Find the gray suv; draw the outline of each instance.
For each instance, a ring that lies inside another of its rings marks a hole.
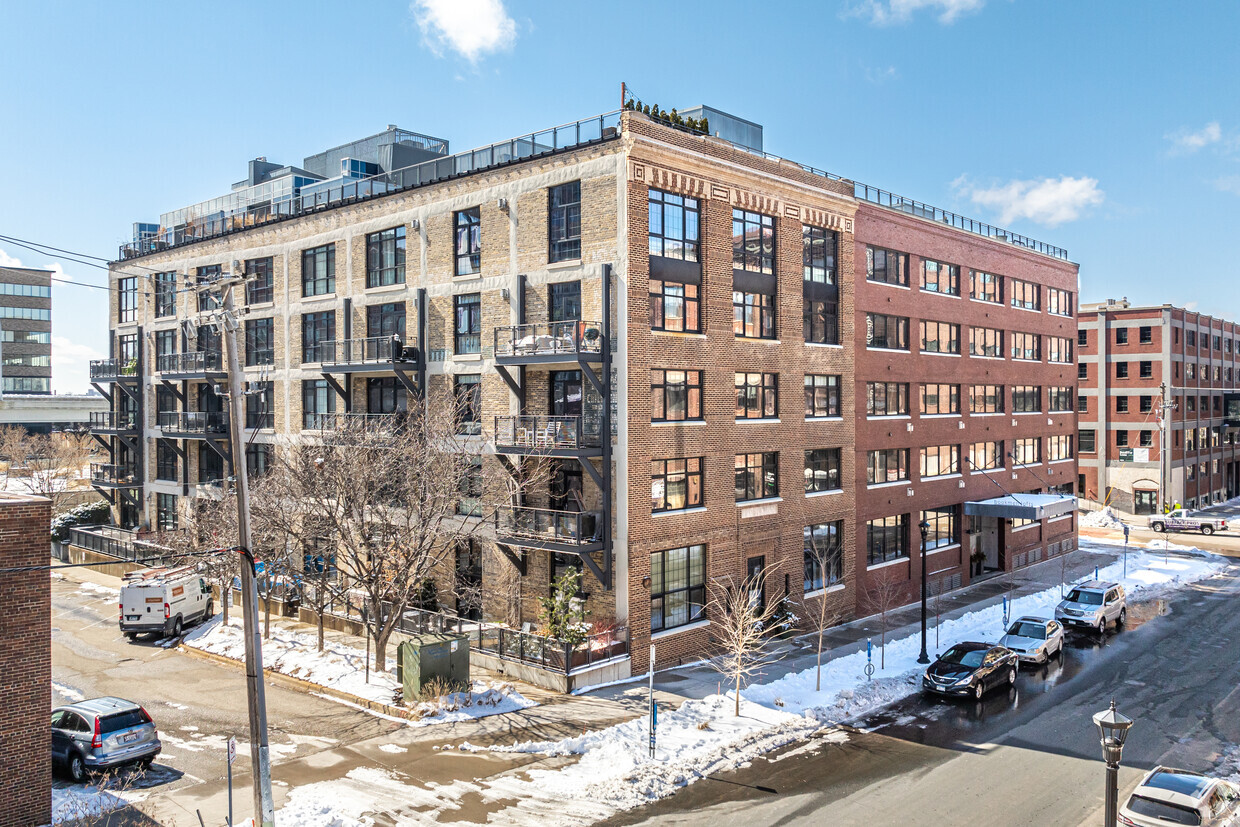
[[[1119,583],[1090,580],[1075,585],[1055,609],[1055,619],[1067,626],[1091,628],[1104,635],[1108,624],[1113,622],[1117,629],[1126,623],[1126,598],[1124,588]]]
[[[83,782],[90,771],[112,768],[123,764],[136,763],[145,769],[151,764],[162,748],[155,725],[144,709],[136,703],[113,697],[104,697],[80,702],[54,709],[51,718],[53,764],[64,767],[74,782]]]

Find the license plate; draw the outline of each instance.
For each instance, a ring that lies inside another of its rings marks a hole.
[[[140,620],[140,615],[128,615],[127,614],[126,619],[130,621],[136,621]]]
[[[131,743],[137,741],[140,737],[140,733],[134,732],[130,732],[132,733],[127,733],[121,736],[120,743]]]

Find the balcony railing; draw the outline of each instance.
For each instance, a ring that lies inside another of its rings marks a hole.
[[[360,413],[338,413],[312,414],[314,425],[309,427],[316,427],[321,430],[343,431],[372,430],[383,432],[393,432],[404,424],[408,415],[404,412],[378,413]]]
[[[138,415],[134,412],[89,412],[89,428],[93,431],[135,431],[139,428]]]
[[[157,416],[158,427],[166,431],[181,433],[227,434],[229,429],[228,413],[224,412],[198,412],[194,411],[182,412],[170,411],[172,412],[160,412]]]
[[[146,560],[157,561],[170,551],[166,547],[147,541],[138,539],[135,532],[117,527],[100,525],[96,526],[70,527],[68,534],[68,544],[87,550],[124,560]]]
[[[573,512],[531,507],[510,507],[500,510],[497,516],[496,532],[498,537],[533,542],[580,546],[588,545],[602,541],[602,528],[601,515],[597,512]]]
[[[403,344],[397,349],[391,335],[374,337],[324,341],[317,346],[318,361],[327,364],[376,364],[417,361],[417,348]]]
[[[600,439],[597,429],[592,433],[585,432],[584,418],[580,416],[494,416],[495,444],[497,448],[521,449],[533,452],[549,450],[578,450],[589,447],[599,447]]]
[[[124,378],[136,378],[138,374],[138,359],[105,359],[103,360],[91,360],[89,364],[90,381],[112,381]]]
[[[136,465],[92,463],[90,466],[91,480],[93,484],[125,486],[140,484]]]
[[[494,332],[494,353],[496,357],[552,356],[576,356],[580,354],[601,354],[603,341],[602,328],[600,322],[576,321],[544,322],[496,328]]]
[[[223,372],[223,355],[218,351],[195,351],[183,353],[162,354],[156,355],[156,371],[162,373],[189,374],[204,374],[208,372]]]
[[[232,214],[197,217],[180,226],[160,229],[157,233],[120,246],[119,256],[122,260],[162,251],[176,246],[324,209],[368,199],[598,142],[619,137],[620,110],[611,112],[449,156],[437,158],[367,178],[347,181],[286,200],[263,203]]]

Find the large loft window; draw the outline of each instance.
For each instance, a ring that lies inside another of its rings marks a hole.
[[[837,448],[805,450],[805,494],[841,490],[841,450]]]
[[[700,507],[703,503],[703,457],[652,460],[652,513],[656,513]]]
[[[828,588],[842,582],[843,576],[844,522],[840,520],[831,522],[806,526],[803,530],[804,540],[804,576],[803,591],[808,593]]]
[[[481,352],[481,293],[454,295],[454,337],[456,354],[472,354]]]
[[[955,384],[943,384],[933,383],[920,385],[920,411],[922,415],[943,415],[958,414],[960,410],[960,386]]]
[[[480,272],[481,247],[480,240],[480,207],[476,207],[456,212],[454,221],[455,227],[455,276],[473,275]]]
[[[908,524],[907,515],[902,514],[868,521],[866,534],[867,560],[868,565],[872,566],[909,557],[908,546]]]
[[[366,306],[367,338],[399,336],[403,343],[406,333],[406,306],[403,302],[390,302]]]
[[[832,417],[840,416],[839,395],[840,377],[836,375],[806,374],[804,378],[805,414],[806,419]]]
[[[958,506],[953,505],[921,511],[922,521],[928,524],[924,546],[926,550],[938,549],[959,543],[958,530],[959,521],[958,516]]]
[[[953,354],[959,354],[960,350],[959,338],[960,334],[960,325],[951,323],[932,321],[921,321],[921,348],[922,352]]]
[[[749,419],[772,419],[778,417],[777,398],[777,385],[778,373],[741,373],[737,372],[735,376],[736,404],[735,417],[737,421]]]
[[[648,190],[648,234],[650,255],[689,262],[699,262],[700,227],[699,200],[653,189]]]
[[[706,596],[706,548],[703,544],[650,553],[650,606],[651,632],[657,632],[686,625],[705,618]]]
[[[653,369],[651,373],[651,389],[652,421],[659,422],[702,420],[702,370],[681,370]]]
[[[878,485],[895,482],[905,481],[909,480],[909,461],[910,451],[906,448],[876,450],[867,452],[867,485]]]
[[[163,272],[154,274],[155,286],[155,317],[159,318],[164,317],[174,316],[176,312],[176,272]]]
[[[959,445],[941,445],[922,447],[920,454],[920,478],[924,480],[928,478],[959,474]]]
[[[970,386],[969,396],[970,414],[1000,413],[1004,412],[1004,389],[1002,385],[981,384]]]
[[[302,319],[303,346],[302,353],[302,362],[309,363],[321,362],[326,358],[331,358],[330,345],[326,344],[335,339],[335,311],[325,311],[316,313],[303,314]]]
[[[269,365],[274,364],[274,321],[271,317],[259,319],[246,319],[244,323],[245,347],[245,366]]]
[[[870,281],[902,286],[908,286],[907,257],[905,253],[870,246],[866,247],[866,278]]]
[[[970,332],[970,355],[979,357],[1004,358],[1003,343],[1003,331],[995,329],[980,327],[971,327]]]
[[[549,211],[548,221],[549,243],[549,262],[556,262],[581,259],[581,181],[574,181],[550,188],[548,197]]]
[[[699,285],[650,279],[650,323],[652,330],[692,333],[701,333],[701,321],[699,291]]]
[[[868,416],[890,416],[907,415],[909,411],[909,385],[905,383],[892,383],[872,382],[867,384],[867,391],[866,404]]]
[[[329,244],[302,251],[302,293],[303,297],[331,294],[335,292],[335,244]]]
[[[118,323],[126,323],[136,321],[137,313],[137,277],[132,277],[119,278],[117,282],[118,296]]]
[[[1020,332],[1010,332],[1011,346],[1011,355],[1013,359],[1032,361],[1040,361],[1041,357],[1040,348],[1040,338],[1039,334]]]
[[[303,380],[302,384],[303,396],[303,419],[302,428],[307,429],[319,429],[330,428],[334,417],[336,402],[336,393],[325,378],[314,380]]]
[[[1041,397],[1041,386],[1031,386],[1020,385],[1012,387],[1012,413],[1038,413],[1042,412]]]
[[[246,303],[249,305],[272,302],[274,298],[273,271],[273,260],[270,256],[265,258],[248,260],[245,263],[246,282],[245,287]]]
[[[1035,311],[1040,309],[1040,285],[1015,279],[1009,279],[1010,302],[1012,307]]]
[[[867,347],[885,349],[909,350],[908,329],[909,320],[905,317],[873,313],[868,313],[866,317],[866,341]]]
[[[968,463],[971,471],[985,471],[999,469],[1004,467],[1005,459],[1002,441],[989,441],[985,442],[972,443],[969,447]]]
[[[222,266],[218,264],[196,267],[196,284],[199,288],[197,295],[197,308],[199,312],[203,312],[216,309],[218,305],[216,297],[213,291],[200,289],[202,285],[218,281],[222,275]]]
[[[1073,293],[1069,291],[1048,287],[1046,291],[1047,307],[1047,312],[1052,315],[1071,317],[1073,313]]]
[[[733,233],[733,269],[768,275],[774,275],[775,237],[774,219],[770,216],[739,209],[733,209],[732,219]]]
[[[406,283],[406,227],[402,225],[397,227],[366,235],[367,288],[371,288]]]
[[[776,335],[775,297],[769,294],[733,291],[734,322],[734,335],[739,338],[774,339]]]
[[[838,234],[820,227],[803,225],[803,281],[825,284],[836,284],[836,254],[838,243]]]
[[[921,289],[925,291],[954,296],[960,296],[960,285],[959,280],[960,270],[958,265],[942,263],[927,259],[922,262]]]
[[[970,298],[977,301],[1000,304],[1002,303],[1002,276],[981,271],[970,270]]]
[[[766,452],[764,453],[740,454],[735,456],[735,498],[737,503],[760,499],[773,498],[779,496],[778,475],[778,452]]]
[[[251,383],[254,392],[245,394],[245,427],[251,429],[274,428],[274,383],[270,381]]]
[[[804,338],[807,343],[820,344],[839,344],[838,319],[838,305],[836,301],[823,299],[813,299],[806,297],[803,301],[803,328]]]

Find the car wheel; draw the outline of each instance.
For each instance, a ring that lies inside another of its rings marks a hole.
[[[1017,668],[1014,664],[1009,671],[1008,680],[1009,685],[1014,685],[1017,679]]]
[[[174,637],[179,637],[182,632],[182,619],[178,616],[174,621],[171,636]]]
[[[1214,528],[1209,525],[1202,525],[1200,530],[1203,535],[1212,535],[1214,532]]]
[[[979,680],[974,687],[974,691],[975,699],[979,700],[983,697],[984,691],[983,685],[983,681]]]
[[[1107,621],[1104,615],[1099,621],[1097,629],[1098,633],[1100,637],[1104,637],[1106,633],[1106,627]]]
[[[1164,523],[1160,522],[1155,522],[1151,524],[1152,531],[1153,530],[1156,532],[1162,532],[1166,529]]]
[[[213,601],[208,600],[205,611],[204,615],[203,620],[208,620],[213,617],[214,612],[213,609]]]
[[[68,765],[68,771],[71,779],[76,783],[81,783],[86,780],[87,774],[85,765],[81,755],[77,753],[73,753],[70,758]]]
[[[125,635],[128,640],[132,641],[136,640],[137,636],[137,632],[126,632]]]
[[[137,762],[137,766],[143,771],[149,770],[153,762],[154,758],[152,757],[149,757],[141,759]]]

